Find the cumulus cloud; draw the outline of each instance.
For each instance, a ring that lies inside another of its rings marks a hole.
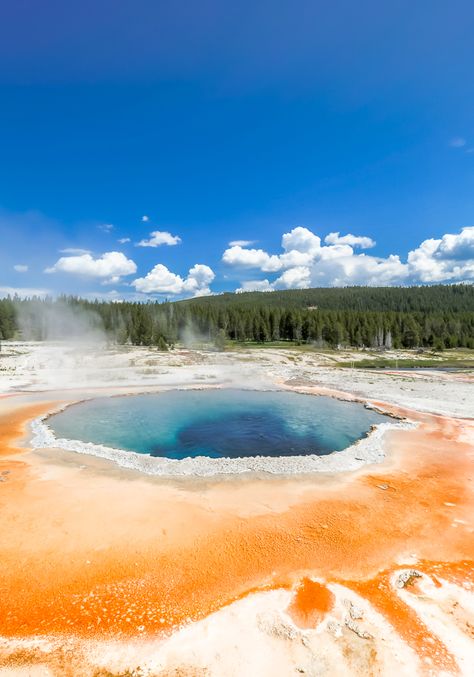
[[[261,249],[248,249],[239,245],[235,245],[225,250],[222,258],[225,263],[232,266],[237,266],[245,268],[257,268],[263,271],[272,272],[279,270],[282,266],[278,256],[274,255],[272,256]]]
[[[469,226],[463,228],[459,234],[446,234],[439,240],[435,240],[438,244],[436,251],[437,258],[442,259],[450,259],[465,260],[474,258],[474,226]]]
[[[144,277],[138,278],[131,283],[138,292],[149,294],[172,295],[184,295],[201,296],[211,294],[210,284],[215,279],[215,274],[209,266],[201,264],[195,264],[189,271],[187,277],[184,278],[178,274],[173,273],[164,264],[158,264]]]
[[[439,239],[428,239],[422,242],[420,246],[408,253],[408,263],[411,273],[417,276],[421,282],[427,283],[434,282],[457,281],[469,281],[474,279],[474,226],[464,227],[459,234],[445,234]]]
[[[235,290],[238,293],[255,291],[266,292],[273,291],[274,289],[273,285],[269,281],[267,278],[262,280],[254,280],[244,281],[241,287]]]
[[[349,234],[341,236],[339,232],[330,232],[325,238],[325,243],[330,245],[341,244],[346,244],[352,247],[359,247],[363,249],[366,249],[374,247],[376,243],[372,238],[364,236],[356,236]]]
[[[150,239],[143,239],[137,243],[137,246],[144,247],[157,247],[163,245],[173,246],[181,243],[181,238],[170,233],[166,231],[154,231],[150,233]]]
[[[28,272],[29,268],[29,266],[24,264],[17,264],[13,266],[13,267],[16,272],[23,273]]]
[[[148,222],[150,220],[148,215],[143,215],[141,220],[143,221],[141,222]]]
[[[59,272],[100,279],[106,284],[119,282],[122,277],[136,273],[137,267],[134,261],[128,258],[121,252],[113,251],[107,252],[97,258],[93,258],[89,253],[75,256],[61,257],[53,266],[46,268],[44,272],[51,274]]]
[[[309,267],[305,266],[298,266],[287,269],[280,277],[276,279],[272,286],[276,289],[301,289],[310,287],[311,283],[311,271]]]
[[[329,257],[316,262],[311,269],[311,286],[349,286],[353,285],[380,286],[388,286],[398,284],[404,284],[407,280],[408,272],[406,264],[403,264],[398,255],[390,255],[387,259],[363,254],[357,255],[347,254],[339,257]]]
[[[313,253],[318,251],[321,246],[321,239],[307,228],[299,226],[292,229],[289,233],[285,233],[282,237],[282,247],[285,251],[290,252],[296,251],[302,253]]]
[[[278,272],[279,276],[274,279],[254,280],[243,282],[237,291],[268,291],[274,289],[305,288],[316,286],[344,286],[357,285],[382,286],[443,282],[474,281],[474,226],[464,227],[459,233],[448,233],[437,239],[427,239],[409,253],[404,262],[399,255],[392,254],[387,257],[380,257],[363,253],[355,253],[354,247],[368,248],[375,245],[373,239],[365,236],[341,235],[337,231],[325,237],[323,246],[319,237],[306,228],[298,226],[282,236],[282,254],[272,254],[260,249],[233,247],[224,251],[223,262],[237,268],[259,270],[263,273]]]

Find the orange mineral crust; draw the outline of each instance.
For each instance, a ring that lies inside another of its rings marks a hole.
[[[326,586],[318,582],[305,577],[301,582],[296,589],[293,600],[288,610],[290,616],[299,627],[306,628],[314,628],[324,617],[334,604],[334,595]]]
[[[0,634],[6,637],[57,636],[88,638],[124,638],[165,636],[191,620],[198,620],[256,590],[296,587],[287,613],[299,628],[315,627],[331,610],[335,599],[328,585],[339,583],[366,599],[389,622],[404,641],[441,670],[456,673],[457,665],[448,648],[435,636],[398,595],[389,580],[392,573],[414,561],[420,572],[461,585],[470,580],[474,558],[474,455],[466,433],[472,433],[472,422],[410,413],[421,422],[417,429],[390,433],[386,462],[354,472],[330,477],[303,476],[281,479],[243,478],[221,481],[192,480],[176,482],[148,478],[68,453],[67,458],[25,452],[20,462],[32,470],[22,484],[15,483],[16,466],[0,485],[1,540],[0,545]],[[12,440],[22,433],[26,421],[41,413],[41,407],[30,407],[0,419],[1,454],[11,453]],[[4,456],[3,462],[13,464],[12,458]]]
[[[52,409],[53,405],[50,401],[49,403],[35,404],[22,407],[18,407],[13,404],[8,412],[0,417],[0,455],[10,454],[21,450],[18,446],[18,442],[25,432],[27,424],[30,420],[40,416]],[[8,396],[10,403],[14,396],[4,395],[5,400]]]
[[[19,445],[20,440],[25,434],[27,425],[29,421],[46,413],[54,406],[51,402],[20,407],[16,406],[13,395],[3,395],[4,399],[8,399],[9,405],[7,413],[0,417],[0,485],[2,489],[0,496],[0,507],[13,488],[16,493],[25,481],[25,472],[32,467],[18,456],[24,451]],[[3,521],[0,522],[3,527]]]

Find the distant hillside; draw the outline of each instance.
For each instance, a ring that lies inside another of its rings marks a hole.
[[[436,286],[385,288],[358,287],[342,288],[322,288],[268,292],[253,292],[219,295],[182,301],[174,304],[180,315],[187,315],[193,327],[210,336],[220,334],[222,342],[223,337],[242,342],[251,340],[264,343],[271,341],[289,341],[314,344],[323,347],[353,346],[358,347],[410,348],[419,347],[439,349],[461,347],[474,348],[474,285],[438,285]]]
[[[423,312],[437,312],[444,311],[451,312],[474,311],[474,285],[437,285],[435,286],[398,287],[363,287],[323,288],[262,292],[227,293],[219,295],[187,300],[177,303],[212,308],[262,308],[308,309],[366,311]]]

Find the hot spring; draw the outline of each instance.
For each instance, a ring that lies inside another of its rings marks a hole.
[[[320,456],[344,449],[366,435],[372,426],[387,421],[386,417],[357,403],[340,401],[333,398],[278,391],[254,391],[227,389],[176,390],[153,394],[95,399],[76,404],[49,418],[48,423],[56,437],[91,443],[157,457],[178,460],[197,457],[226,458],[301,456],[315,454]]]

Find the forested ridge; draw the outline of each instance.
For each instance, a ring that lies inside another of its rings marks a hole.
[[[267,342],[272,341],[289,341],[333,348],[344,346],[367,347],[423,347],[436,349],[462,347],[474,348],[474,285],[440,285],[408,288],[369,288],[365,287],[333,288],[226,294],[174,302],[152,303],[91,301],[73,297],[61,297],[57,299],[32,299],[8,298],[0,300],[0,339],[19,338],[35,340],[70,338],[88,331],[105,332],[107,340],[121,344],[153,345],[163,349],[192,337],[223,347],[226,340]]]
[[[226,293],[218,295],[186,300],[177,303],[203,306],[224,307],[257,307],[264,306],[270,308],[277,307],[299,309],[317,308],[328,310],[393,311],[400,312],[448,310],[457,311],[474,311],[474,287],[470,285],[439,285],[419,287],[366,287],[320,288],[263,292]]]

